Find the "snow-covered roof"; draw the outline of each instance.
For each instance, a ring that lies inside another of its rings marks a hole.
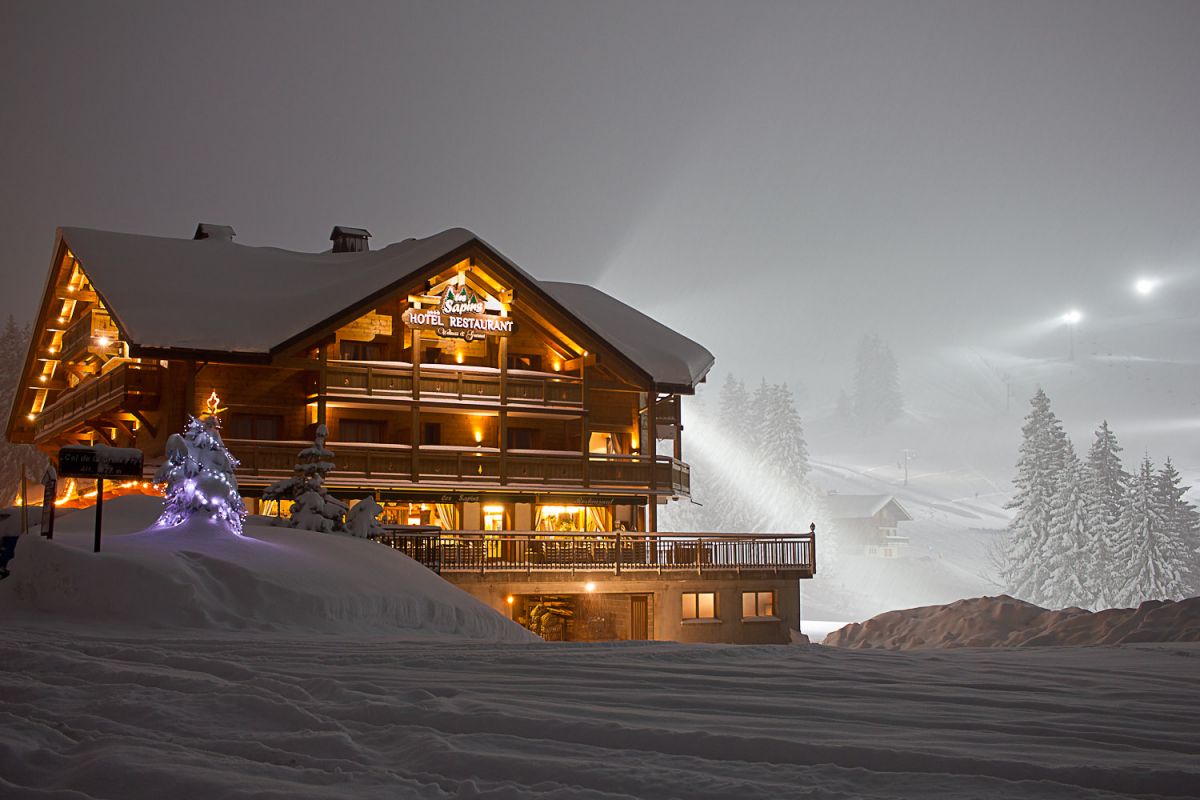
[[[867,495],[831,494],[824,498],[826,506],[832,519],[864,519],[872,517],[890,504],[894,504],[900,520],[912,520],[911,516],[898,502],[893,495]]]
[[[540,281],[540,286],[570,312],[606,341],[618,349],[660,384],[668,386],[693,387],[701,381],[714,363],[714,356],[704,347],[628,305],[593,287],[581,284],[547,281]]]
[[[306,253],[275,248],[242,245],[226,239],[179,239],[70,227],[60,232],[129,341],[140,348],[264,355],[474,241],[503,257],[469,230],[454,227],[423,239],[409,239],[371,251]],[[693,388],[713,364],[713,356],[703,347],[599,290],[584,285],[539,281],[506,259],[504,263],[648,374],[659,386]]]

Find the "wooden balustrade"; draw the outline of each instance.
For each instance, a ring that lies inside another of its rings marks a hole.
[[[314,387],[314,393],[385,398],[412,398],[414,383],[412,365],[394,367],[338,361],[327,365],[325,385]],[[500,402],[501,398],[501,385],[499,373],[493,370],[481,370],[468,367],[450,368],[423,365],[419,386],[421,395],[433,398]],[[514,404],[582,406],[583,395],[581,379],[568,376],[543,376],[520,374],[507,377],[507,401]]]
[[[116,325],[107,312],[96,308],[91,308],[86,311],[63,332],[60,357],[68,361],[80,360],[88,353],[100,355],[110,355],[116,353],[120,346],[118,342],[119,332]]]
[[[627,572],[694,571],[700,573],[722,570],[753,571],[797,571],[811,577],[815,572],[815,531],[792,534],[652,534],[632,532],[561,533],[537,532],[408,532],[401,528],[391,528],[375,538],[439,572],[527,572],[542,571]]]
[[[651,468],[657,471],[656,484],[661,492],[686,493],[690,489],[688,465],[665,456],[658,456],[652,461],[644,456],[583,455],[574,452],[510,451],[504,455],[505,483],[501,483],[501,454],[495,449],[424,447],[419,451],[417,476],[413,477],[411,447],[403,445],[336,442],[331,440],[327,445],[336,455],[336,468],[330,475],[331,486],[348,479],[357,483],[368,479],[379,485],[460,483],[518,487],[533,486],[579,489],[587,485],[604,489],[649,489]],[[226,444],[241,463],[237,474],[243,477],[279,478],[290,474],[299,452],[311,443],[226,439]]]
[[[61,395],[38,415],[36,426],[36,438],[40,441],[54,436],[80,423],[112,411],[136,411],[156,408],[161,391],[162,368],[156,364],[125,362],[100,375],[89,378]]]

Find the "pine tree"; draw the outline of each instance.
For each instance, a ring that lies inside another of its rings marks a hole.
[[[1111,606],[1119,589],[1119,569],[1116,564],[1112,549],[1120,537],[1120,515],[1127,495],[1130,477],[1123,467],[1120,456],[1122,449],[1107,422],[1103,421],[1095,436],[1089,451],[1084,471],[1084,490],[1088,512],[1086,527],[1090,540],[1085,567],[1088,583],[1093,589],[1090,608],[1105,608]]]
[[[19,326],[10,314],[0,335],[0,410],[5,411],[5,421],[16,397],[23,370],[31,333],[30,325]],[[18,494],[22,473],[35,482],[40,480],[48,463],[45,455],[30,445],[17,445],[0,438],[0,507],[10,504]]]
[[[1191,487],[1182,485],[1182,479],[1169,457],[1156,477],[1157,491],[1166,534],[1178,542],[1181,549],[1182,567],[1184,582],[1184,596],[1188,597],[1200,595],[1200,512],[1184,498]]]
[[[1114,550],[1117,565],[1125,565],[1115,601],[1120,606],[1136,606],[1147,599],[1180,599],[1185,593],[1183,574],[1184,557],[1182,543],[1167,533],[1162,498],[1150,458],[1146,456],[1132,479],[1120,520],[1120,536]]]
[[[1047,575],[1039,595],[1050,608],[1059,608],[1071,606],[1089,607],[1095,595],[1087,568],[1087,557],[1090,544],[1087,527],[1088,507],[1081,464],[1069,439],[1064,442],[1063,467],[1060,471],[1051,505],[1050,522],[1043,558]]]
[[[164,499],[164,508],[157,524],[162,527],[179,525],[197,514],[206,515],[222,523],[232,532],[241,533],[246,510],[239,494],[235,471],[239,463],[226,448],[219,432],[219,420],[214,414],[201,419],[190,416],[182,434],[171,434],[166,443],[167,459],[157,472],[155,482],[167,484]]]
[[[880,427],[898,418],[904,410],[896,361],[890,349],[877,334],[868,334],[861,339],[857,350],[853,404],[855,417],[861,422],[872,427]]]
[[[748,489],[755,485],[753,472],[756,467],[752,456],[755,433],[752,424],[753,417],[751,401],[743,383],[728,373],[720,391],[719,402],[719,416],[716,423],[718,439],[722,444],[722,452],[713,456],[721,460],[716,472],[722,477],[710,483],[709,498],[706,502],[714,531],[723,532],[751,531],[754,527],[756,512],[748,495]]]
[[[1060,423],[1050,408],[1050,400],[1040,387],[1031,402],[1031,409],[1022,428],[1022,438],[1014,483],[1017,493],[1007,507],[1017,510],[1010,525],[1002,577],[1010,595],[1036,603],[1043,602],[1042,591],[1050,577],[1044,561],[1051,524],[1054,495],[1064,463],[1065,437]]]

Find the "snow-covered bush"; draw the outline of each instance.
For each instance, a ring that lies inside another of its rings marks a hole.
[[[384,509],[372,496],[368,495],[358,502],[349,512],[346,517],[345,531],[354,536],[364,538],[383,533],[383,529],[377,520],[378,515],[382,513]]]
[[[182,434],[171,434],[166,444],[167,459],[156,474],[155,481],[166,484],[163,511],[157,524],[164,527],[177,525],[197,514],[205,514],[221,522],[232,532],[241,533],[246,510],[239,494],[235,471],[239,463],[230,453],[219,435],[219,420],[213,415],[202,420],[190,416]]]
[[[335,468],[335,454],[325,448],[329,429],[323,424],[319,424],[315,432],[314,443],[300,452],[292,477],[277,482],[264,490],[263,500],[293,499],[290,521],[292,527],[324,532],[342,530],[348,508],[345,503],[329,495],[324,486],[325,476]]]

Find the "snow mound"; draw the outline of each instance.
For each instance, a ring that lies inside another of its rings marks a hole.
[[[1146,601],[1136,609],[1111,609],[1095,612],[1074,608],[1052,611],[1005,595],[967,599],[949,604],[886,612],[864,622],[847,625],[827,635],[823,644],[845,648],[903,650],[925,648],[1048,646],[1117,644],[1140,642],[1200,642],[1200,597],[1179,601]]]
[[[350,633],[421,639],[444,639],[518,643],[538,640],[531,633],[399,552],[364,539],[271,526],[261,518],[249,518],[242,536],[197,516],[173,528],[150,528],[120,536],[118,522],[139,519],[162,507],[156,498],[129,497],[106,502],[104,516],[115,532],[105,532],[101,554],[91,552],[90,512],[70,514],[52,542],[35,535],[22,536],[9,567],[13,575],[0,583],[0,616],[10,619],[24,615],[43,623],[160,630],[197,629],[232,631],[296,631],[337,634]]]

